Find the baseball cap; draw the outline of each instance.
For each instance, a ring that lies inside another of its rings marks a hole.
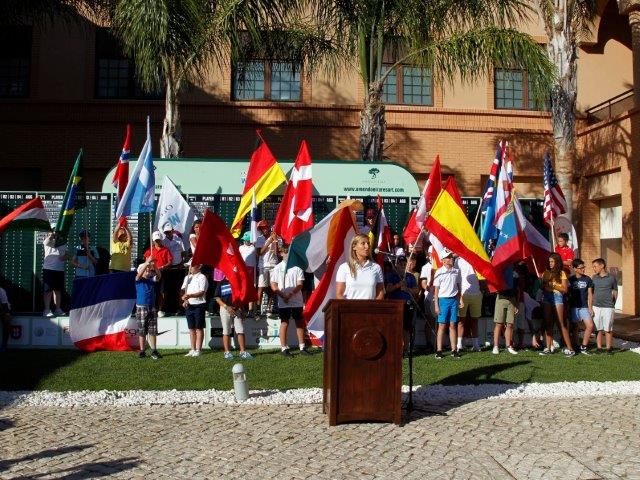
[[[241,240],[244,241],[251,241],[251,233],[248,231],[247,231],[242,235]]]
[[[163,237],[162,236],[161,232],[157,231],[154,231],[152,235],[152,240],[154,241],[158,240],[162,240]]]
[[[259,228],[261,228],[268,227],[269,225],[267,221],[265,220],[260,220],[257,224],[256,226]]]

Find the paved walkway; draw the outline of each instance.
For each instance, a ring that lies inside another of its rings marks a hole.
[[[570,399],[482,400],[462,405],[422,405],[403,428],[385,424],[363,424],[329,427],[318,406],[231,406],[193,405],[107,408],[79,407],[66,409],[46,407],[11,407],[0,410],[0,478],[84,478],[115,477],[120,478],[327,479],[466,479],[640,479],[640,396],[619,396]]]

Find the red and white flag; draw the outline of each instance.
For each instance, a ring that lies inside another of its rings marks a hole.
[[[393,253],[390,248],[393,244],[391,230],[385,215],[383,205],[382,199],[378,193],[377,200],[378,213],[377,232],[377,250],[380,252]],[[379,252],[376,256],[377,263],[383,266],[385,255]]]
[[[312,178],[312,162],[307,143],[303,139],[285,191],[283,199],[275,218],[273,230],[278,235],[287,243],[291,243],[292,239],[301,232],[310,228],[314,225],[314,219],[312,205],[312,193],[313,189]]]
[[[409,221],[403,233],[403,236],[406,244],[414,243],[419,235],[424,225],[428,212],[435,201],[442,187],[441,174],[441,168],[439,155],[437,155],[426,183],[421,196],[415,209],[410,216]]]
[[[495,193],[495,209],[494,224],[496,229],[501,230],[509,206],[511,202],[513,187],[513,161],[511,151],[508,149],[501,166]],[[507,143],[505,148],[509,148]]]
[[[220,217],[207,208],[202,221],[198,241],[192,259],[192,264],[204,264],[209,265],[222,271],[231,285],[233,301],[237,304],[245,304],[257,299],[257,293],[253,284],[253,280],[240,253],[238,243]]]
[[[117,209],[119,203],[122,198],[127,185],[129,177],[129,165],[130,143],[130,124],[127,124],[126,131],[126,135],[120,156],[116,168],[112,182],[117,191],[115,209]]]
[[[50,230],[51,227],[49,219],[40,197],[36,197],[26,202],[1,219],[0,220],[0,234],[6,229],[29,229],[45,231]]]

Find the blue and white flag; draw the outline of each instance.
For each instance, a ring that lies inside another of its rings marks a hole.
[[[257,223],[261,220],[259,217],[259,213],[256,202],[255,187],[252,191],[252,198],[251,219],[250,229],[251,241],[254,245],[259,235],[258,232]]]
[[[141,151],[135,168],[119,203],[116,213],[116,219],[125,216],[129,216],[137,213],[152,212],[155,208],[155,175],[152,156],[150,128],[150,121],[148,116],[147,121],[147,139]]]
[[[120,272],[111,274],[75,279],[73,285],[71,299],[71,307],[69,317],[69,333],[76,347],[85,351],[108,350],[132,350],[126,331],[137,328],[135,318],[129,318],[136,301],[135,276],[137,272]]]
[[[163,232],[167,230],[166,225],[170,225],[171,229],[178,232],[181,235],[186,248],[189,241],[189,235],[195,216],[195,211],[184,198],[176,186],[168,176],[164,176],[162,188],[158,202],[155,219],[154,229]]]

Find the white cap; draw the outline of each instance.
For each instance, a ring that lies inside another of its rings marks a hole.
[[[163,226],[163,230],[161,231],[165,232],[169,231],[173,231],[174,228],[172,224],[170,223],[165,223]]]
[[[158,240],[162,240],[163,237],[161,232],[157,231],[154,231],[152,235],[152,240],[154,241]]]

